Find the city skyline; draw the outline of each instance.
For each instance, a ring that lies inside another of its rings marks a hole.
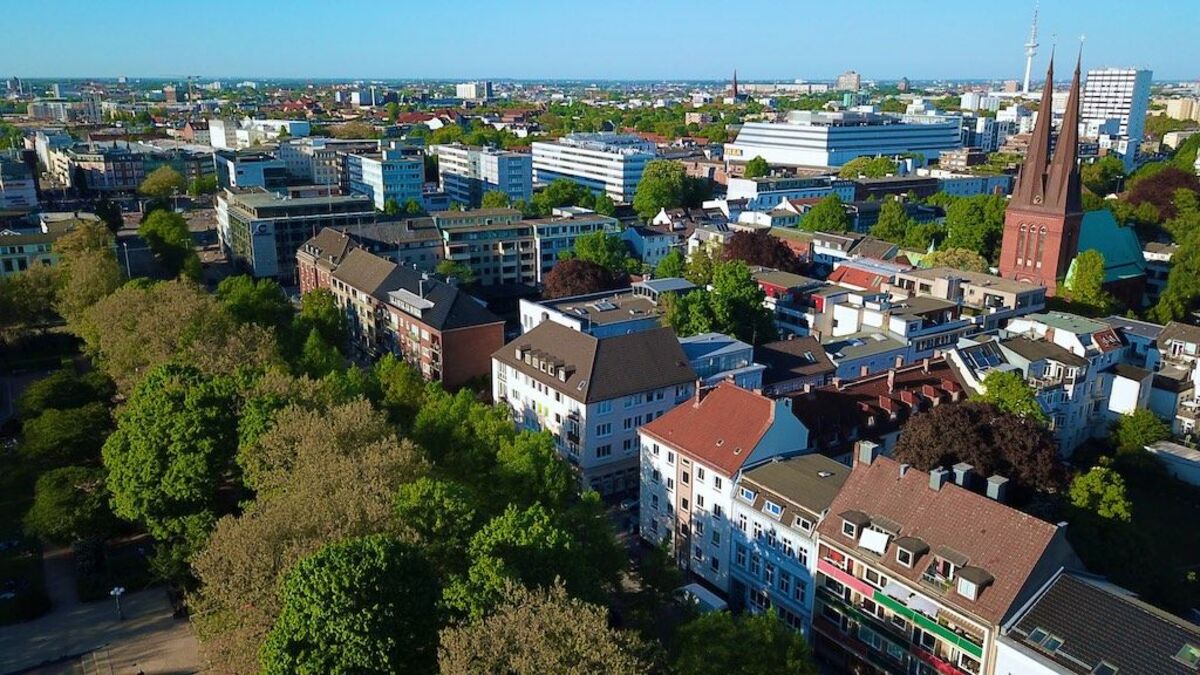
[[[1000,13],[981,7],[950,8],[933,2],[906,3],[902,8],[873,2],[850,23],[833,5],[804,6],[795,21],[757,20],[780,15],[778,6],[760,0],[741,4],[731,21],[709,22],[714,7],[672,0],[645,7],[622,1],[610,5],[608,26],[584,32],[586,16],[568,15],[560,6],[538,0],[494,6],[467,2],[456,17],[441,16],[435,6],[396,7],[362,2],[374,26],[395,27],[376,39],[356,35],[355,12],[307,0],[280,7],[268,2],[243,3],[244,22],[175,8],[150,15],[128,0],[82,6],[61,2],[52,29],[13,33],[0,48],[0,60],[12,74],[28,78],[162,78],[243,76],[267,79],[328,79],[719,80],[737,68],[741,80],[827,80],[850,68],[873,80],[1021,80],[1034,4]],[[1188,32],[1200,19],[1200,6],[1171,2],[1138,7],[1138,21],[1125,20],[1127,6],[1114,0],[1091,3],[1085,16],[1067,3],[1045,3],[1039,8],[1039,50],[1033,72],[1043,71],[1053,45],[1073,50],[1081,35],[1086,35],[1085,67],[1124,66],[1154,69],[1157,81],[1195,79],[1200,49]],[[47,13],[47,7],[22,4],[8,9],[13,25],[35,26]],[[831,25],[832,29],[807,34],[789,30],[793,26]],[[707,35],[716,27],[733,33],[726,40]],[[112,49],[113,35],[138,37]],[[540,38],[519,40],[519,31]],[[961,53],[957,45],[970,45],[970,53]],[[921,41],[937,32],[938,42]]]

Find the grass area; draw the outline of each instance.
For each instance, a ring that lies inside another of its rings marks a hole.
[[[1184,613],[1200,605],[1200,534],[1197,530],[1200,522],[1200,489],[1171,477],[1150,454],[1142,453],[1117,457],[1114,466],[1125,480],[1129,499],[1133,506],[1131,523],[1111,522],[1089,514],[1072,514],[1067,537],[1088,568],[1137,593],[1147,601],[1176,613]]]

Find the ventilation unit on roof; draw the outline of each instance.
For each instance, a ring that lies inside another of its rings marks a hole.
[[[592,304],[593,309],[600,312],[609,311],[617,309],[617,306],[611,302],[604,300]]]

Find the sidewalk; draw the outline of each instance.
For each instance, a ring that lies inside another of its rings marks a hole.
[[[122,596],[125,620],[118,620],[114,602],[79,603],[75,590],[73,566],[68,549],[46,551],[44,558],[47,592],[54,604],[50,613],[34,621],[0,627],[0,675],[30,670],[41,664],[58,661],[63,663],[36,670],[40,674],[79,672],[80,657],[103,647],[105,660],[113,673],[136,673],[139,669],[147,673],[195,673],[201,671],[197,643],[188,621],[174,619],[165,591],[160,587]]]

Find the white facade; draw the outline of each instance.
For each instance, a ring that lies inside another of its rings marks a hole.
[[[744,124],[735,141],[725,145],[725,159],[735,162],[746,162],[759,155],[772,165],[815,167],[838,167],[860,156],[888,156],[910,153],[922,154],[928,159],[935,159],[941,151],[961,147],[960,124],[957,120],[938,120],[925,123],[907,123],[894,116],[857,112],[828,113],[793,110],[785,123],[751,122]]]
[[[456,84],[456,97],[462,99],[484,101],[491,99],[493,96],[493,84],[489,81],[476,81]]]
[[[503,151],[491,148],[470,147],[459,144],[430,146],[429,152],[438,157],[439,181],[443,190],[447,192],[453,201],[467,206],[478,207],[483,195],[490,191],[503,191],[513,203],[519,200],[528,201],[532,198],[533,175],[533,160],[530,154]]]
[[[729,178],[727,189],[727,200],[747,199],[746,210],[751,211],[768,211],[789,200],[822,197],[836,193],[841,201],[846,202],[854,201],[855,187],[853,182],[832,177],[823,176],[802,178]]]
[[[17,210],[30,209],[38,205],[35,181],[31,173],[23,163],[0,157],[0,209],[12,209]]]
[[[283,132],[292,137],[306,137],[312,132],[309,121],[299,120],[252,119],[246,118],[238,121],[215,118],[209,121],[210,144],[216,149],[242,149],[278,139]]]
[[[1113,146],[1122,156],[1127,168],[1132,168],[1144,131],[1144,123],[1149,103],[1152,74],[1150,70],[1107,68],[1088,71],[1082,94],[1080,112],[1081,122],[1085,127],[1085,135],[1092,136],[1099,135],[1099,128],[1112,119],[1118,121],[1119,126],[1116,133],[1121,137]]]
[[[602,231],[615,234],[620,231],[619,221],[611,217],[600,215],[590,210],[577,207],[560,207],[553,210],[551,218],[524,221],[533,226],[538,264],[537,282],[542,283],[545,277],[554,267],[561,251],[573,251],[576,239],[580,236]]]
[[[597,194],[604,193],[617,203],[631,203],[646,164],[656,157],[655,145],[638,137],[606,133],[590,134],[571,134],[556,142],[534,142],[532,148],[533,179],[536,184],[546,185],[557,179],[566,179],[581,184]]]

